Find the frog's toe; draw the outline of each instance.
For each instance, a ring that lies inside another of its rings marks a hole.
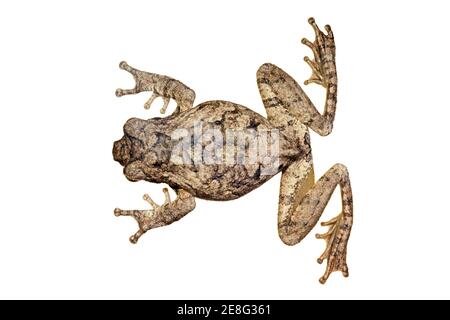
[[[319,280],[320,283],[324,284],[332,272],[341,271],[344,277],[348,277],[349,273],[346,261],[346,241],[348,240],[349,230],[348,228],[342,220],[342,213],[329,221],[321,223],[322,226],[328,226],[329,230],[322,234],[316,234],[316,238],[325,240],[327,243],[326,248],[322,254],[317,260],[320,265],[326,258],[327,264],[324,275]]]
[[[327,24],[327,25],[324,26],[325,30],[327,31],[327,35],[330,39],[334,39],[334,35],[332,31],[331,26]]]
[[[328,261],[327,267],[325,272],[323,276],[319,279],[320,284],[325,284],[331,273],[337,271],[341,271],[344,277],[348,277],[349,276],[349,272],[345,259],[345,257],[343,261],[334,261],[338,258],[334,258],[334,259],[330,257]]]
[[[336,71],[331,69],[327,62],[334,61],[334,37],[330,25],[325,25],[326,34],[321,31],[312,17],[308,21],[313,27],[315,34],[315,40],[312,42],[305,38],[301,39],[302,44],[308,46],[312,51],[314,55],[314,60],[312,60],[307,57],[304,58],[305,62],[312,68],[312,76],[304,82],[305,86],[311,83],[315,83],[326,87],[329,80],[327,75]]]

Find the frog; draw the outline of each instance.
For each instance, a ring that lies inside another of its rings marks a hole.
[[[116,97],[147,92],[153,92],[143,106],[148,110],[157,97],[163,99],[161,114],[165,114],[171,98],[176,102],[176,108],[169,116],[146,119],[130,118],[123,127],[124,136],[113,143],[113,158],[123,166],[123,173],[128,180],[167,184],[176,193],[176,198],[172,200],[168,188],[163,188],[164,203],[158,205],[147,193],[142,197],[150,206],[145,210],[132,210],[114,209],[114,215],[134,217],[138,224],[138,231],[128,239],[134,244],[145,233],[152,229],[169,225],[193,211],[196,205],[196,198],[217,201],[235,200],[254,190],[281,172],[278,208],[278,233],[282,242],[289,246],[296,245],[309,234],[318,222],[336,187],[341,187],[341,212],[329,221],[321,222],[321,226],[329,228],[325,233],[316,234],[316,238],[325,240],[325,249],[316,262],[321,263],[327,259],[325,271],[318,281],[324,284],[333,272],[338,271],[348,278],[347,247],[353,223],[353,198],[348,169],[342,164],[336,163],[316,181],[314,170],[309,128],[320,136],[329,136],[333,127],[337,102],[337,87],[336,50],[334,34],[329,24],[324,26],[325,32],[320,29],[312,17],[307,21],[313,28],[315,37],[314,42],[304,38],[300,41],[312,51],[313,59],[305,56],[304,60],[312,70],[312,75],[303,85],[316,84],[324,88],[326,93],[324,110],[321,114],[298,83],[279,67],[271,63],[265,63],[257,69],[256,78],[259,91],[267,116],[263,116],[240,104],[221,100],[208,101],[194,106],[195,92],[182,82],[171,77],[139,70],[122,61],[118,66],[132,75],[135,81],[135,87],[131,89],[116,89]],[[257,151],[251,142],[268,132],[274,135],[265,140],[271,152],[262,157],[253,157],[253,161],[235,161],[240,153],[251,155]],[[234,132],[251,132],[248,139],[226,139],[226,156],[233,161],[224,161],[223,134],[230,130]],[[212,129],[216,134],[210,135],[209,144],[195,136],[196,127],[201,135]],[[207,161],[204,151],[211,145],[220,153],[212,152],[214,161]],[[191,148],[183,149],[183,144]]]

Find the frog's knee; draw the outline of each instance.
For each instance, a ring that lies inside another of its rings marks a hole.
[[[263,63],[265,64],[261,65],[257,71],[257,77],[258,79],[262,79],[267,77],[271,74],[270,73],[276,66],[270,63]]]
[[[279,228],[278,231],[279,236],[282,242],[287,245],[290,246],[296,245],[297,244],[305,237],[295,232],[289,231],[289,228]]]
[[[338,163],[334,165],[333,168],[336,172],[340,173],[341,175],[348,176],[349,174],[348,170],[346,166],[340,163]]]

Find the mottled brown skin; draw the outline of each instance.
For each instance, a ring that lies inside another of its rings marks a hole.
[[[343,164],[335,164],[315,183],[308,127],[324,137],[331,132],[335,114],[337,98],[337,78],[335,62],[335,47],[333,34],[329,25],[325,26],[326,35],[318,27],[312,17],[308,22],[313,26],[316,37],[314,43],[303,38],[302,43],[310,47],[315,59],[304,58],[313,71],[311,78],[304,84],[315,83],[321,85],[326,89],[325,111],[321,115],[302,89],[293,78],[273,64],[262,64],[257,73],[257,83],[267,114],[266,118],[243,106],[227,101],[207,101],[193,108],[195,92],[179,81],[169,77],[137,70],[122,62],[119,66],[134,76],[137,85],[132,89],[117,89],[116,96],[152,91],[154,95],[144,104],[147,109],[156,97],[163,97],[164,103],[161,113],[165,113],[170,97],[177,102],[177,108],[169,117],[144,120],[133,118],[128,120],[124,127],[124,137],[114,143],[113,158],[124,166],[124,174],[131,181],[143,180],[158,183],[166,183],[176,191],[177,198],[171,202],[168,190],[163,188],[166,200],[162,206],[157,205],[147,194],[143,198],[152,206],[152,210],[127,210],[115,209],[115,215],[133,216],[139,223],[139,231],[129,239],[135,244],[140,236],[150,229],[170,224],[178,220],[195,208],[195,197],[211,200],[230,200],[238,198],[260,186],[278,172],[282,172],[278,216],[278,229],[281,240],[288,245],[298,244],[317,223],[337,185],[341,188],[342,212],[331,220],[321,224],[330,228],[327,233],[315,236],[327,242],[326,249],[319,259],[319,263],[327,259],[326,273],[319,280],[324,284],[332,271],[340,271],[348,277],[348,268],[346,262],[347,244],[352,226],[353,212],[352,194],[348,172]],[[273,129],[279,129],[279,160],[275,171],[270,174],[260,174],[266,165],[274,165],[276,159],[250,164],[206,164],[191,162],[179,165],[169,160],[177,143],[176,139],[172,139],[174,132],[181,127],[191,131],[199,120],[203,125],[202,130],[216,128],[223,132],[227,129],[245,130],[252,129],[258,132]]]
[[[223,131],[230,128],[238,130],[251,129],[258,131],[270,129],[272,126],[269,121],[260,115],[245,107],[234,103],[223,101],[209,101],[189,110],[164,118],[156,118],[145,120],[133,118],[128,120],[124,127],[125,136],[115,144],[113,152],[115,159],[125,166],[124,172],[126,177],[132,181],[144,180],[157,183],[163,182],[169,184],[172,188],[186,190],[195,197],[210,200],[230,200],[238,198],[258,187],[277,173],[288,166],[304,153],[303,146],[295,141],[291,141],[283,135],[280,136],[280,158],[278,170],[271,175],[261,175],[261,169],[265,164],[258,162],[254,164],[238,164],[234,165],[220,164],[207,165],[194,163],[180,165],[169,161],[174,146],[178,141],[171,140],[174,131],[180,128],[191,128],[193,124],[201,120],[203,131],[213,128]]]

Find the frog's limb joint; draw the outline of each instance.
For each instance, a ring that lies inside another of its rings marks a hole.
[[[151,205],[152,209],[148,210],[122,210],[117,207],[114,211],[115,216],[131,216],[137,221],[139,228],[137,232],[129,238],[130,242],[134,244],[138,241],[141,236],[149,230],[166,225],[178,220],[195,208],[195,199],[189,194],[182,190],[177,190],[177,200],[171,201],[169,192],[167,188],[163,188],[165,199],[164,203],[160,205],[153,201],[148,194],[144,194],[143,199]]]
[[[126,95],[135,94],[145,91],[151,91],[152,93],[151,97],[145,102],[144,107],[145,109],[149,109],[154,100],[159,97],[163,97],[163,105],[160,110],[161,114],[165,114],[171,98],[177,102],[177,107],[175,112],[184,111],[192,107],[195,97],[195,92],[181,82],[170,77],[153,73],[138,70],[130,66],[123,60],[119,65],[120,68],[132,74],[136,84],[133,89],[116,89],[116,96],[119,97]]]

